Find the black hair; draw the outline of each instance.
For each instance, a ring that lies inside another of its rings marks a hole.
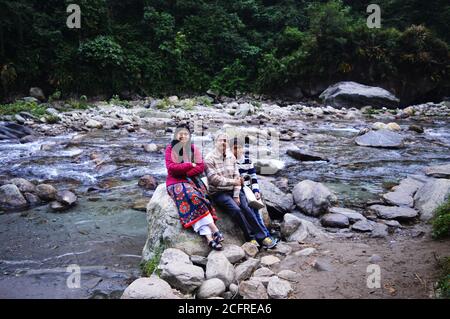
[[[176,137],[179,131],[183,130],[187,130],[189,133],[189,135],[191,135],[191,131],[188,124],[178,124],[175,130],[173,138],[171,142],[172,149],[172,153],[176,152],[177,145],[180,141],[176,139]],[[186,146],[186,150],[188,158],[190,158],[192,163],[193,161],[194,163],[194,157],[193,146],[190,139]],[[183,158],[184,148],[180,147],[178,154],[176,154],[179,163],[183,163],[184,162]]]

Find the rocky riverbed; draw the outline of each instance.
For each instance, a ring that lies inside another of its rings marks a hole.
[[[315,228],[336,238],[331,245],[344,240],[349,250],[353,243],[370,246],[398,241],[404,245],[429,236],[429,228],[424,221],[435,203],[448,194],[450,147],[450,108],[447,102],[412,106],[402,110],[365,107],[361,109],[339,109],[314,103],[283,104],[249,99],[217,101],[171,97],[163,100],[148,99],[131,102],[128,108],[108,103],[98,103],[90,109],[59,112],[56,105],[47,111],[60,120],[54,124],[22,114],[19,119],[6,117],[1,125],[10,136],[0,141],[0,179],[2,186],[11,185],[14,178],[23,178],[35,185],[49,184],[60,192],[69,191],[77,197],[77,202],[61,212],[55,212],[49,203],[42,200],[32,203],[28,200],[19,207],[3,202],[0,218],[0,297],[18,297],[117,298],[134,279],[141,276],[140,266],[142,249],[147,240],[147,226],[146,205],[152,196],[157,184],[164,181],[165,173],[163,149],[170,140],[174,126],[180,121],[189,121],[193,124],[197,142],[202,144],[205,154],[211,147],[212,134],[218,129],[227,129],[261,136],[260,151],[277,150],[257,163],[259,171],[266,184],[269,215],[278,220],[273,223],[274,229],[283,229],[283,214],[287,212],[312,223]],[[81,288],[67,288],[68,266],[75,263],[81,267]],[[306,237],[288,243],[294,245],[330,243]],[[248,291],[262,289],[258,284],[248,283]],[[303,185],[296,191],[300,182],[307,180],[320,184]],[[448,246],[438,246],[439,252],[448,254]],[[272,287],[279,287],[284,285],[273,278]],[[393,213],[389,207],[402,207],[399,217],[397,208]],[[303,296],[293,285],[294,296]],[[21,124],[10,128],[11,119]],[[308,206],[313,201],[320,209]],[[292,248],[293,252],[302,250],[300,246]],[[28,128],[21,135],[21,127]],[[280,196],[269,197],[279,191]]]

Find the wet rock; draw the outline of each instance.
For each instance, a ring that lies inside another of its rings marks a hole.
[[[245,242],[241,247],[243,249],[247,256],[251,257],[251,258],[255,257],[258,253],[259,251],[258,247],[254,244],[249,242]]]
[[[351,229],[356,231],[363,232],[371,232],[373,229],[373,227],[371,223],[366,220],[361,220],[363,221],[358,221],[351,226]]]
[[[87,128],[96,129],[101,129],[103,127],[102,123],[93,119],[88,120],[85,124],[85,125]]]
[[[314,216],[318,216],[327,213],[330,207],[337,202],[337,198],[325,185],[309,180],[304,180],[296,185],[293,190],[293,195],[294,201],[297,207],[303,212],[308,215]]]
[[[259,178],[258,182],[261,192],[268,211],[271,215],[280,217],[289,212],[294,204],[292,194],[287,194],[282,191],[276,186],[265,178]]]
[[[362,146],[370,147],[387,148],[398,148],[403,147],[404,138],[400,134],[387,130],[384,129],[376,131],[371,131],[361,136],[356,137],[355,141],[357,145]]]
[[[242,263],[238,265],[235,269],[235,279],[239,282],[247,279],[251,276],[255,269],[259,266],[260,262],[258,259],[250,258],[249,259]]]
[[[293,290],[291,284],[287,281],[274,276],[269,280],[267,288],[267,292],[269,297],[275,299],[287,299],[289,295]]]
[[[235,276],[235,272],[232,264],[228,260],[224,254],[220,252],[215,252],[208,256],[208,260],[206,268],[206,278],[209,279],[213,278],[217,278],[223,281],[227,288],[234,280]]]
[[[68,206],[63,204],[57,201],[51,201],[49,205],[50,209],[55,212],[61,212],[66,210],[70,207]]]
[[[158,184],[154,177],[150,175],[143,175],[139,180],[138,185],[143,188],[151,190],[155,190]]]
[[[436,178],[441,178],[450,179],[450,164],[444,164],[446,165],[442,165],[432,166],[425,169],[425,174]]]
[[[373,205],[368,208],[371,211],[375,212],[378,217],[384,219],[408,220],[412,219],[418,216],[418,214],[417,210],[407,207],[399,207],[389,206],[377,205]]]
[[[156,250],[163,245],[167,248],[176,248],[185,252],[189,255],[194,255],[207,256],[210,250],[203,238],[191,230],[183,228],[179,220],[179,213],[172,199],[167,193],[165,183],[161,183],[155,190],[151,199],[147,206],[147,213],[148,231],[147,240],[143,252],[143,258],[145,262],[153,257]],[[220,228],[226,239],[228,244],[236,244],[240,246],[244,241],[242,232],[229,215],[222,213],[218,208],[216,212],[220,220]]]
[[[21,209],[27,207],[28,204],[26,200],[22,194],[17,186],[13,184],[7,184],[0,187],[0,207],[4,208]]]
[[[29,193],[23,193],[24,196],[30,206],[35,206],[41,203],[40,199],[35,194]]]
[[[268,255],[261,258],[261,265],[267,267],[273,266],[274,265],[280,262],[280,259],[277,257],[272,255]]]
[[[235,245],[224,245],[222,252],[232,264],[236,263],[245,258],[246,255],[244,250],[239,246]]]
[[[34,135],[29,135],[25,136],[20,139],[20,143],[24,144],[29,143],[31,143],[37,141],[38,137]]]
[[[322,225],[326,227],[330,227],[345,228],[349,226],[349,219],[345,215],[339,214],[335,214],[329,213],[331,214],[325,214],[320,220]]]
[[[327,161],[329,160],[315,152],[307,150],[295,149],[289,149],[288,151],[287,149],[287,154],[293,158],[300,161]]]
[[[19,139],[24,137],[28,135],[32,135],[34,134],[33,130],[25,126],[15,123],[8,122],[4,123],[5,122],[0,122],[0,135],[4,136],[5,137],[0,139]]]
[[[249,281],[244,281],[240,283],[239,288],[239,293],[243,298],[244,299],[268,299],[268,297],[266,289],[262,283],[258,281],[252,280],[247,280]]]
[[[56,200],[66,206],[71,206],[75,204],[77,200],[77,196],[73,193],[70,191],[66,191],[68,190],[64,191],[57,192],[56,196]]]
[[[216,278],[212,278],[207,280],[203,282],[198,291],[196,295],[197,298],[201,299],[205,299],[213,297],[217,297],[222,296],[226,289],[225,284],[220,279]]]
[[[413,124],[408,127],[408,130],[413,131],[419,133],[424,133],[424,129],[423,127],[419,125]]]
[[[351,223],[354,223],[358,221],[366,220],[366,219],[363,215],[359,213],[354,210],[349,209],[340,207],[331,207],[329,210],[329,212],[335,214],[339,214],[343,215],[347,217]]]
[[[345,82],[339,82],[327,88],[320,96],[324,103],[335,108],[349,107],[361,108],[370,104],[374,108],[380,108],[384,107],[389,108],[396,108],[399,104],[399,99],[394,96],[393,94],[386,90],[378,87],[373,87],[354,82],[349,81]]]
[[[44,201],[50,201],[56,199],[57,191],[52,185],[46,184],[38,184],[36,188],[36,193],[39,198]]]
[[[171,287],[175,288],[185,293],[191,293],[201,285],[205,279],[205,275],[204,270],[200,267],[191,264],[187,264],[181,261],[177,261],[166,264],[163,268],[160,277],[171,285]]]
[[[157,277],[151,277],[149,278],[140,278],[136,280],[130,285],[126,288],[121,298],[122,299],[181,299],[174,294],[172,289],[168,283],[161,279]]]
[[[275,273],[270,269],[266,267],[262,267],[253,272],[255,273],[251,276],[256,277],[270,277],[274,275]]]
[[[12,184],[16,185],[21,192],[26,192],[33,193],[37,190],[36,189],[35,185],[23,178],[15,178],[10,180],[10,184]]]
[[[426,183],[419,189],[417,191],[414,197],[414,204],[415,208],[419,210],[420,214],[420,219],[423,221],[427,221],[433,218],[436,208],[445,202],[445,201],[450,195],[450,179],[432,179]]]

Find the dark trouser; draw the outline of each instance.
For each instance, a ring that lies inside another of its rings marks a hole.
[[[249,206],[245,194],[241,189],[240,196],[240,205],[239,207],[233,198],[233,192],[222,192],[214,194],[212,196],[214,203],[226,212],[226,213],[231,214],[232,218],[237,222],[239,226],[242,230],[247,241],[255,239],[260,243],[266,236],[266,235],[260,224],[258,222],[253,211]]]

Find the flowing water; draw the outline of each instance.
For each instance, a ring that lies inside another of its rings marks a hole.
[[[42,137],[36,142],[25,144],[12,144],[7,141],[0,141],[0,178],[6,180],[13,177],[22,177],[36,183],[49,182],[58,189],[70,189],[78,195],[78,204],[65,213],[52,213],[46,205],[20,212],[1,212],[0,217],[0,297],[15,298],[61,298],[118,297],[126,286],[140,274],[140,255],[145,242],[147,229],[145,212],[132,209],[134,201],[151,199],[152,192],[144,190],[137,185],[138,178],[149,173],[162,183],[166,174],[163,152],[147,153],[139,146],[145,143],[168,144],[172,135],[158,129],[146,134],[107,130],[98,130],[83,134],[77,133],[55,137]],[[385,190],[385,182],[397,182],[407,175],[420,173],[425,166],[448,163],[450,158],[450,122],[448,118],[420,123],[425,129],[425,134],[406,133],[406,146],[401,149],[377,149],[356,146],[352,140],[356,133],[368,124],[364,122],[312,120],[305,125],[294,120],[287,123],[289,127],[303,129],[302,143],[311,146],[330,161],[299,162],[284,154],[291,142],[282,142],[280,155],[288,167],[276,177],[288,177],[291,189],[299,180],[310,179],[324,183],[337,194],[342,206],[360,208],[369,200],[377,199]],[[66,268],[70,265],[80,266],[81,273],[79,289],[71,274],[76,267]],[[412,123],[406,121],[397,121],[403,128]],[[210,141],[210,135],[205,140]]]

